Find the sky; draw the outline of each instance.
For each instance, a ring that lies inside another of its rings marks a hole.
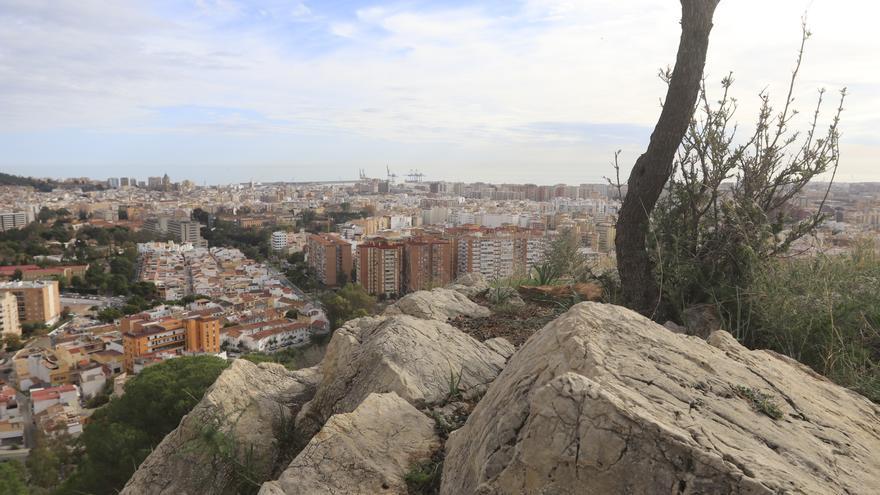
[[[353,179],[361,168],[370,176],[384,177],[387,168],[401,176],[416,168],[428,179],[550,184],[599,182],[612,172],[613,153],[619,149],[623,177],[646,145],[666,89],[657,72],[674,63],[680,31],[680,4],[673,0],[348,1],[344,0],[0,0],[0,171],[42,177],[139,177],[168,173],[173,180],[191,179],[199,184],[274,180],[297,181]],[[735,82],[731,92],[738,100],[737,120],[746,131],[753,125],[761,90],[781,106],[800,40],[801,18],[806,14],[811,33],[796,93],[795,105],[802,113],[793,125],[805,127],[820,88],[828,89],[823,126],[828,124],[839,89],[849,88],[842,124],[840,181],[880,181],[880,65],[875,61],[880,44],[875,21],[880,8],[865,0],[722,0],[716,11],[705,74],[710,96],[717,95],[720,79],[732,70]]]

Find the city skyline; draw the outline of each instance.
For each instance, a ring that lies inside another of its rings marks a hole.
[[[0,11],[3,75],[0,91],[1,170],[19,175],[98,178],[169,173],[202,184],[353,179],[362,167],[370,176],[383,177],[386,165],[399,175],[418,168],[428,179],[529,183],[595,183],[612,174],[612,155],[619,148],[624,174],[644,149],[665,89],[656,72],[674,61],[680,11],[675,3],[649,0],[624,4],[606,1],[561,3],[534,0],[522,2],[323,2],[237,1],[159,2],[105,5],[99,2],[3,2]],[[839,181],[880,180],[873,158],[880,148],[874,129],[878,122],[880,74],[869,58],[876,41],[867,17],[854,19],[838,3],[816,0],[760,5],[756,2],[721,3],[715,21],[705,76],[711,90],[730,69],[736,80],[733,91],[740,101],[739,120],[747,129],[754,119],[757,93],[765,88],[779,105],[796,52],[801,16],[807,10],[812,33],[795,97],[803,116],[809,114],[819,87],[828,89],[827,109],[831,111],[836,90],[847,85],[850,94],[843,117]],[[751,36],[742,37],[746,22]]]

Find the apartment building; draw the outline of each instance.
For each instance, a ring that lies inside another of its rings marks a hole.
[[[315,272],[319,281],[324,285],[334,287],[342,285],[349,279],[353,268],[351,244],[335,235],[327,234],[313,234],[309,236],[308,247],[308,264]]]
[[[19,322],[23,324],[36,323],[51,325],[57,322],[61,314],[61,310],[59,290],[59,284],[56,280],[45,281],[17,281],[0,283],[0,294],[10,293],[16,298]]]
[[[490,280],[506,278],[514,276],[525,276],[533,266],[544,260],[548,246],[547,240],[543,235],[519,229],[487,229],[456,237],[456,267],[458,273],[480,273]]]
[[[304,232],[297,233],[284,231],[277,231],[272,233],[270,244],[272,250],[286,254],[298,252],[302,252],[308,243],[309,234]]]
[[[382,239],[365,242],[358,246],[357,279],[358,283],[363,286],[369,294],[380,296],[393,296],[401,294],[403,290],[404,243],[393,242]]]
[[[18,300],[11,292],[0,293],[0,336],[9,335],[21,336],[21,329],[18,312]]]
[[[208,248],[208,244],[206,240],[201,237],[201,229],[202,225],[197,221],[186,219],[178,219],[166,217],[157,217],[145,220],[143,226],[144,230],[158,234],[168,234],[175,242],[182,243],[189,243],[196,247]]]
[[[124,368],[127,373],[135,372],[135,362],[139,359],[159,358],[163,355],[174,355],[186,352],[215,354],[220,352],[220,325],[219,318],[200,316],[186,319],[166,318],[154,321],[131,319],[123,319],[120,326],[123,330]]]
[[[25,226],[29,223],[27,215],[25,212],[0,212],[0,231],[4,231],[21,228]]]
[[[199,222],[191,220],[180,220],[174,219],[167,222],[167,232],[177,241],[181,243],[190,243],[195,247],[200,247],[207,248],[208,244],[207,240],[203,239],[200,232],[202,226]]]
[[[404,245],[404,284],[406,292],[410,292],[444,286],[452,283],[455,277],[455,246],[452,240],[430,237],[415,237],[406,241]]]
[[[215,317],[198,316],[196,317],[185,318],[184,322],[186,329],[186,343],[185,350],[189,352],[208,353],[215,354],[220,352],[220,319]]]
[[[271,234],[270,243],[271,249],[276,252],[280,252],[286,250],[290,244],[289,239],[288,232],[282,231],[276,231]]]

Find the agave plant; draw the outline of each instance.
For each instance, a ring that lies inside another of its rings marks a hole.
[[[533,265],[534,276],[532,280],[536,280],[537,285],[551,285],[558,281],[561,276],[560,270],[553,264],[549,262]]]

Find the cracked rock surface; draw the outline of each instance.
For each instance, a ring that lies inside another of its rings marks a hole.
[[[321,376],[317,367],[294,371],[289,371],[281,365],[272,363],[255,364],[238,358],[222,373],[191,412],[183,417],[178,427],[167,435],[142,463],[121,492],[126,495],[178,495],[233,494],[237,489],[232,485],[233,471],[232,460],[221,455],[204,440],[219,431],[235,447],[239,460],[251,455],[253,475],[262,479],[269,478],[278,453],[278,429],[281,421],[292,421],[292,417],[313,395]]]
[[[404,314],[424,319],[431,319],[445,321],[461,316],[474,317],[472,318],[490,316],[491,312],[488,308],[479,305],[469,299],[464,293],[454,290],[442,288],[438,288],[430,291],[418,291],[405,296],[385,310],[384,315]]]
[[[440,403],[449,398],[452,387],[466,396],[480,395],[501,371],[512,351],[512,346],[501,338],[488,344],[482,343],[444,322],[404,315],[359,318],[349,322],[335,332],[322,362],[323,379],[313,399],[303,409],[297,418],[297,428],[306,439],[319,430],[322,424],[334,414],[351,412],[371,393],[395,392],[399,397],[419,408]]]
[[[429,458],[440,442],[434,430],[434,422],[392,391],[385,394],[371,394],[352,412],[332,416],[277,480],[265,483],[260,491],[260,495],[302,494],[369,495],[377,494],[402,495],[408,493],[404,477],[412,463]]]
[[[476,494],[875,494],[880,491],[880,408],[863,397],[836,385],[790,359],[768,351],[748,351],[724,331],[714,332],[707,341],[674,333],[625,308],[595,303],[580,303],[535,334],[516,352],[462,427],[451,434],[447,444],[441,493],[445,495]],[[751,400],[748,396],[767,397],[766,401]]]

